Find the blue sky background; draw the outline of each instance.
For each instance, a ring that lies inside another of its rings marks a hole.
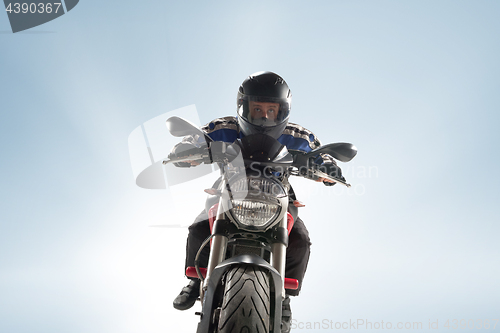
[[[498,225],[499,169],[500,79],[500,3],[494,1],[274,1],[237,2],[107,1],[86,0],[58,19],[22,33],[12,34],[6,14],[0,15],[1,205],[0,234],[0,332],[194,332],[198,307],[182,313],[171,308],[171,302],[185,282],[182,273],[186,228],[153,228],[149,225],[176,223],[189,224],[204,203],[194,201],[185,217],[177,213],[171,192],[139,189],[135,184],[128,152],[128,136],[137,126],[168,111],[195,104],[202,124],[223,115],[235,115],[236,90],[245,77],[256,71],[271,70],[283,76],[293,91],[292,121],[313,130],[323,142],[352,142],[360,149],[357,158],[342,167],[353,186],[349,191],[296,180],[297,192],[306,205],[300,213],[309,228],[313,246],[302,295],[291,302],[296,322],[367,320],[373,322],[424,322],[439,320],[440,332],[447,319],[500,319],[500,229]]]

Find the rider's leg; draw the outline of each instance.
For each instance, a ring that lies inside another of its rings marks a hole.
[[[285,277],[299,280],[299,288],[296,290],[287,290],[287,294],[293,296],[297,296],[300,292],[304,276],[306,271],[310,253],[310,248],[311,244],[308,231],[302,220],[297,218],[291,231],[289,237],[289,242],[286,254],[286,260]]]
[[[210,234],[208,219],[207,215],[204,210],[195,220],[195,221],[189,228],[186,249],[186,256],[185,269],[189,266],[193,266],[197,251],[203,242]],[[199,296],[199,292],[200,280],[198,279],[190,278],[191,280],[187,286],[182,289],[180,293],[175,299],[173,303],[174,308],[181,310],[185,310],[191,308],[194,304]],[[200,267],[207,267],[208,263],[209,247],[207,246],[200,255]]]
[[[188,235],[186,245],[186,254],[185,269],[190,266],[194,266],[194,261],[197,253],[200,247],[205,239],[210,236],[210,229],[209,225],[208,216],[204,209],[198,216],[195,220],[193,224],[190,225],[188,229]],[[200,267],[208,267],[209,251],[209,246],[207,245],[203,250],[200,255],[199,262]]]
[[[289,296],[297,296],[300,292],[304,276],[306,271],[310,253],[310,248],[311,244],[308,231],[301,219],[297,217],[289,236],[289,243],[286,254],[286,260],[285,277],[299,280],[299,288],[296,290],[286,290],[286,297],[282,304],[282,317],[281,332],[286,333],[290,332],[292,315]]]

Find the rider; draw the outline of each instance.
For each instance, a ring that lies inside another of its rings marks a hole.
[[[230,116],[216,119],[204,126],[202,130],[215,141],[233,142],[240,137],[261,133],[271,136],[287,147],[290,153],[308,152],[322,145],[319,139],[310,131],[296,124],[288,123],[291,107],[291,92],[285,81],[277,74],[270,72],[259,72],[251,75],[241,84],[237,97],[237,109],[238,117]],[[289,242],[286,254],[286,266],[285,273],[286,277],[297,279],[299,283],[299,290],[286,290],[287,295],[283,305],[283,315],[285,323],[289,326],[291,318],[291,314],[288,295],[298,296],[307,265],[310,252],[310,243],[308,231],[301,219],[297,217],[297,207],[301,206],[300,202],[296,200],[291,188],[291,199],[289,211],[294,216],[295,222],[289,236]],[[205,209],[189,228],[186,253],[186,267],[194,265],[194,260],[197,252],[202,243],[210,234],[207,211]],[[189,283],[174,300],[173,304],[175,309],[184,310],[191,308],[199,296],[199,279],[192,279]],[[343,179],[340,169],[330,155],[321,154],[315,162],[323,166],[328,174]],[[184,156],[182,152],[199,145],[198,140],[203,139],[190,136],[184,138],[182,142],[173,148],[172,153],[178,157]],[[209,251],[206,247],[200,256],[200,267],[207,267]],[[194,162],[177,162],[176,166],[187,167],[199,164]],[[335,183],[323,178],[319,178],[315,181],[322,181],[326,185],[334,185]]]

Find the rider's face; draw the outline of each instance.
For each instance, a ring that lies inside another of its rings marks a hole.
[[[249,101],[249,105],[251,118],[256,119],[261,119],[263,118],[274,121],[276,119],[279,109],[279,103]]]

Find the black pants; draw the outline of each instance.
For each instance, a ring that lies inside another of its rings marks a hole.
[[[304,276],[306,271],[310,253],[310,247],[311,243],[309,238],[309,234],[302,220],[297,218],[291,231],[289,237],[289,244],[286,253],[286,260],[285,277],[299,280],[299,288],[296,290],[286,290],[287,295],[296,296],[299,294]],[[194,260],[199,249],[204,240],[210,235],[210,228],[207,214],[204,210],[195,220],[195,221],[189,228],[189,232],[187,240],[186,253],[186,268],[189,266],[194,266]],[[200,255],[199,263],[200,267],[208,267],[209,249],[207,245],[203,250]]]

